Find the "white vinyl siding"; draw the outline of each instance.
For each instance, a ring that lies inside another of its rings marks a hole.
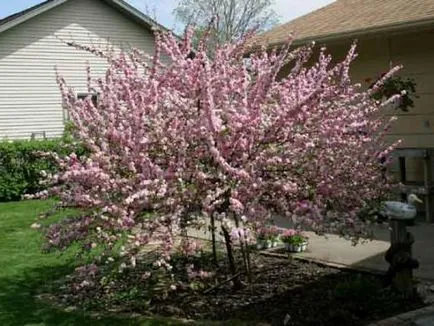
[[[32,133],[46,132],[48,138],[62,135],[64,118],[59,90],[56,80],[55,67],[77,93],[86,92],[86,62],[90,63],[93,75],[102,75],[106,67],[106,61],[80,50],[76,50],[65,43],[74,42],[85,45],[98,45],[105,47],[109,42],[117,48],[124,47],[134,47],[152,53],[154,49],[154,39],[151,31],[141,26],[100,0],[72,0],[37,16],[0,34],[0,138],[20,139],[29,139]]]

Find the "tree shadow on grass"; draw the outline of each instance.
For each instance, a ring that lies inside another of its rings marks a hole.
[[[54,281],[58,280],[72,272],[71,264],[57,267],[48,267],[29,270],[22,274],[12,278],[4,278],[0,279],[0,324],[3,326],[34,325],[42,326],[87,325],[150,325],[176,325],[181,323],[172,322],[168,320],[149,318],[141,319],[116,316],[98,316],[86,314],[80,311],[73,311],[69,312],[55,307],[55,303],[51,304],[47,301],[42,300],[37,296],[50,290]]]

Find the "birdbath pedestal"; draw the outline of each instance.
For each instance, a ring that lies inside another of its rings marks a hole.
[[[391,231],[391,245],[385,255],[385,260],[390,264],[389,269],[387,274],[394,286],[402,293],[406,296],[410,296],[414,294],[413,275],[413,269],[417,269],[419,265],[418,261],[412,258],[412,245],[414,242],[414,237],[406,228],[407,222],[415,218],[396,216],[389,216]]]

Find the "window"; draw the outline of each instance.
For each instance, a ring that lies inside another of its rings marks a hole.
[[[97,106],[98,100],[98,93],[94,92],[84,92],[80,93],[77,93],[76,98],[79,100],[83,100],[87,98],[89,95],[91,98],[91,100],[94,106]],[[64,122],[66,122],[70,120],[70,117],[69,112],[66,106],[63,103],[63,118]]]
[[[98,98],[98,94],[94,92],[90,93],[77,93],[77,99],[82,100],[86,99],[89,95],[91,98],[91,100],[94,106],[97,106]]]
[[[47,139],[46,134],[46,132],[44,131],[40,131],[38,132],[32,132],[31,135],[31,140],[33,140],[40,139],[45,140]]]

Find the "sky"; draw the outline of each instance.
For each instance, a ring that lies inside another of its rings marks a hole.
[[[333,2],[333,0],[274,0],[275,3],[273,9],[279,14],[279,23],[285,23],[295,18]],[[163,25],[169,28],[173,28],[180,27],[176,23],[172,13],[173,10],[176,6],[177,0],[125,0],[130,4],[145,12],[147,7],[149,12],[154,12],[158,22]],[[0,0],[0,19],[44,1],[42,0]]]

